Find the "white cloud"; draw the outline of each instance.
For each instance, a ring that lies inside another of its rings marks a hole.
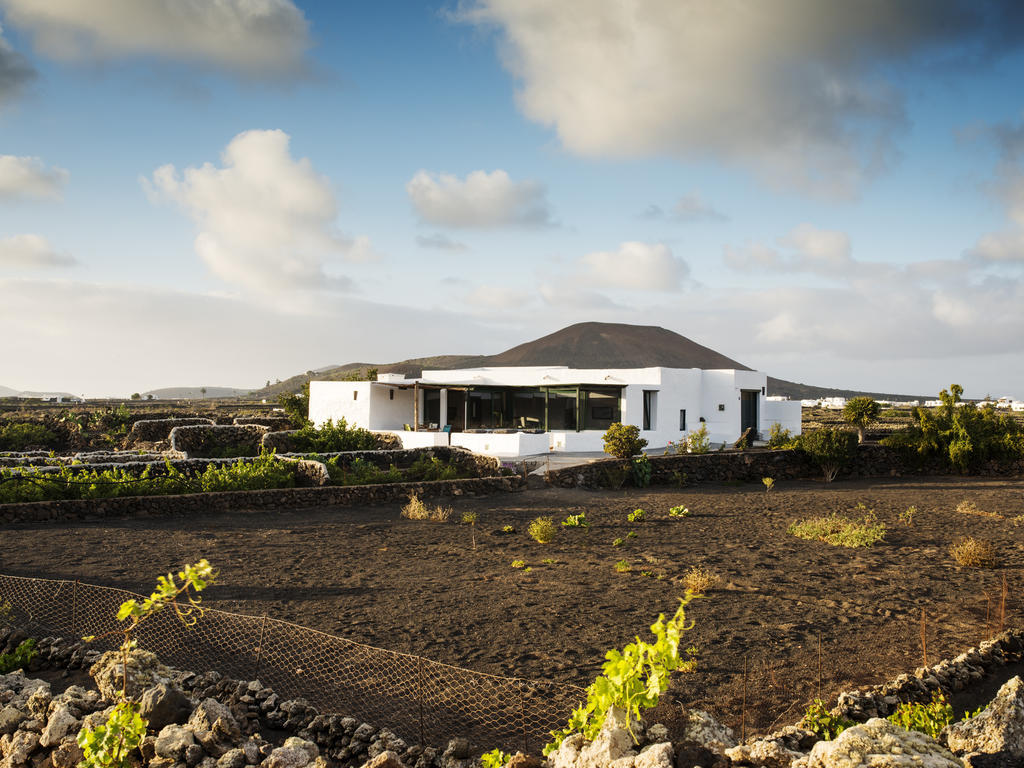
[[[475,288],[466,295],[464,301],[468,306],[482,310],[502,312],[524,308],[534,301],[534,294],[524,290],[504,286],[480,285]]]
[[[468,246],[464,243],[453,239],[442,233],[434,233],[430,235],[418,235],[415,242],[421,247],[426,248],[459,252],[468,250]]]
[[[796,227],[787,235],[778,239],[777,243],[788,251],[783,252],[761,244],[753,244],[740,248],[726,247],[723,260],[732,268],[743,271],[754,269],[781,272],[805,272],[849,278],[853,276],[853,270],[860,264],[852,260],[850,238],[845,232],[821,229],[805,223]]]
[[[41,268],[64,267],[76,265],[76,260],[68,254],[59,252],[42,236],[35,234],[20,234],[0,240],[0,266],[18,268]]]
[[[68,61],[99,60],[153,56],[162,59],[193,63],[249,77],[277,77],[299,73],[304,69],[303,56],[310,44],[307,22],[302,12],[289,0],[94,0],[84,3],[79,0],[0,0],[7,22],[32,33],[35,49],[48,57]]]
[[[674,256],[670,248],[663,244],[649,244],[641,242],[631,241],[622,243],[616,251],[600,251],[587,254],[580,258],[578,278],[593,286],[608,288],[647,291],[678,291],[689,276],[689,267],[683,259]]]
[[[992,186],[997,199],[1003,206],[1011,228],[1000,232],[988,233],[980,237],[976,244],[968,251],[968,256],[987,262],[1024,264],[1024,123],[1014,125],[996,125],[988,131],[1001,151],[1001,155],[996,174],[996,180]]]
[[[3,29],[0,25],[0,106],[20,95],[29,82],[37,76],[34,69],[23,56],[13,49],[3,36]]]
[[[480,170],[469,173],[464,180],[449,174],[431,174],[424,170],[419,170],[406,185],[407,192],[415,210],[421,221],[440,227],[478,229],[508,227],[537,228],[553,226],[544,186],[534,181],[513,181],[505,171],[499,169],[490,173]]]
[[[774,2],[666,2],[659,0],[473,0],[456,15],[461,20],[500,29],[503,64],[519,80],[518,105],[530,120],[553,127],[568,150],[585,155],[674,155],[685,158],[711,156],[749,168],[773,184],[838,197],[855,195],[867,177],[891,160],[894,136],[905,126],[902,96],[885,76],[887,66],[927,65],[938,59],[972,55],[976,66],[1020,42],[1013,4],[944,0],[896,3],[879,0],[851,3],[824,3],[819,0],[778,0]]]
[[[35,199],[59,199],[62,188],[69,176],[68,171],[57,167],[47,168],[40,158],[9,155],[0,155],[0,200]]]
[[[280,130],[253,130],[236,135],[223,152],[221,168],[208,163],[179,173],[171,164],[156,169],[151,182],[143,178],[145,188],[179,204],[193,219],[200,231],[195,242],[196,252],[217,276],[232,284],[266,293],[275,293],[296,289],[350,289],[350,279],[324,271],[326,266],[340,256],[356,262],[375,257],[367,238],[347,239],[336,230],[337,203],[328,178],[316,172],[308,158],[294,159],[289,152],[289,136]]]

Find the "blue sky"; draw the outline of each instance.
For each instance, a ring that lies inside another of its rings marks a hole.
[[[1013,2],[902,1],[655,2],[651,0],[465,0],[461,2],[306,2],[286,0],[92,0],[0,0],[0,323],[7,331],[0,386],[120,395],[165,385],[252,386],[332,363],[389,361],[434,353],[493,353],[577,321],[594,320],[661,325],[782,378],[829,386],[923,393],[961,382],[969,395],[1024,395],[1024,99],[1024,15]]]

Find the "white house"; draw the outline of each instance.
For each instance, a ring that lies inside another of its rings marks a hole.
[[[492,456],[511,457],[558,452],[602,452],[602,434],[615,422],[637,425],[650,447],[662,447],[705,424],[712,443],[733,442],[749,427],[766,436],[774,422],[799,435],[801,418],[799,402],[766,399],[766,374],[752,370],[683,368],[574,369],[563,366],[525,366],[423,371],[419,378],[409,379],[400,374],[381,374],[376,382],[310,382],[309,418],[316,424],[343,418],[351,425],[398,434],[405,447],[451,444]]]

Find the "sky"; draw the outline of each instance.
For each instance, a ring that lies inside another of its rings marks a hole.
[[[927,395],[959,382],[968,397],[1024,394],[1024,4],[967,0],[678,0],[365,0],[0,0],[0,387],[105,396],[172,386],[256,386],[327,365],[448,354],[491,354],[582,320],[660,325],[779,378],[826,386]]]

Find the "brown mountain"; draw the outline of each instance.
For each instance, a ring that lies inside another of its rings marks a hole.
[[[354,363],[299,375],[252,393],[260,397],[271,397],[283,392],[296,392],[309,380],[340,380],[365,376],[367,369],[375,368],[381,373],[402,373],[408,376],[419,376],[423,369],[441,370],[472,367],[565,365],[576,368],[623,368],[656,367],[751,370],[747,366],[665,328],[614,323],[586,322],[576,324],[494,355],[450,355],[411,359],[389,364]],[[865,393],[800,384],[768,377],[768,394],[789,396],[795,399],[839,395],[850,396],[869,394],[880,399],[914,399],[909,396],[880,393]]]

